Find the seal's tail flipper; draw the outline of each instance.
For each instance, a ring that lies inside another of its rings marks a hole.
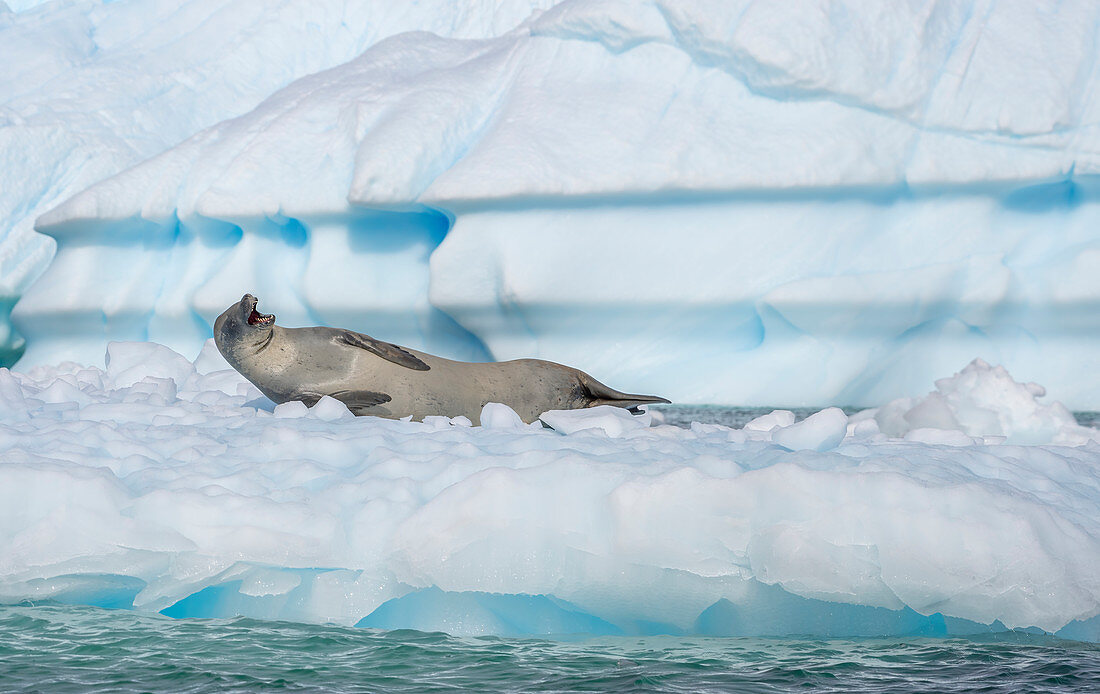
[[[603,384],[586,374],[582,374],[581,381],[590,398],[589,407],[604,405],[610,405],[632,409],[636,408],[641,405],[662,403],[671,404],[670,400],[656,396],[624,393],[613,389]]]

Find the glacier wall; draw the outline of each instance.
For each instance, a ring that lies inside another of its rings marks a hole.
[[[391,33],[343,62],[288,83],[258,104],[64,200],[39,217],[37,227],[59,241],[57,259],[14,309],[13,321],[29,340],[22,368],[67,358],[94,363],[108,338],[152,338],[194,355],[212,317],[247,289],[288,324],[331,320],[396,341],[453,355],[542,356],[679,400],[755,404],[868,404],[918,392],[928,381],[977,355],[1045,385],[1072,408],[1099,408],[1095,340],[1100,329],[1100,234],[1097,225],[1096,35],[1100,10],[1091,4],[918,3],[883,7],[854,2],[779,7],[768,3],[569,0],[532,14],[530,5],[471,9],[479,30]],[[418,248],[393,265],[383,251],[359,244],[364,219],[379,220]]]
[[[1090,186],[1067,181],[1008,191],[924,194],[901,190],[635,202],[624,205],[480,210],[458,215],[453,229],[432,257],[431,301],[481,338],[497,359],[536,353],[684,401],[753,404],[846,404],[869,406],[900,395],[919,393],[927,382],[978,355],[986,355],[1021,375],[1052,386],[1060,399],[1081,410],[1098,407],[1096,384],[1079,374],[1098,365],[1100,242],[1100,210]]]

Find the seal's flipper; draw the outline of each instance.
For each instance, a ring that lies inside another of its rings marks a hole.
[[[671,404],[669,400],[661,397],[645,395],[624,393],[613,389],[601,383],[590,376],[582,373],[581,382],[590,398],[589,407],[601,405],[611,405],[626,408],[632,410],[641,405],[662,403]]]
[[[323,394],[312,392],[299,392],[289,399],[303,402],[308,407],[314,407],[323,395]]]
[[[387,394],[370,391],[350,390],[341,390],[326,394],[344,403],[352,413],[358,414],[371,407],[389,402],[392,398]],[[324,394],[308,391],[298,393],[293,399],[302,401],[309,407],[313,407]]]
[[[374,339],[369,336],[348,330],[339,330],[335,338],[339,342],[351,346],[361,348],[393,363],[413,370],[422,371],[431,370],[428,365],[411,353],[396,345]]]
[[[331,394],[332,397],[344,403],[352,413],[357,415],[370,413],[365,411],[372,407],[388,402],[392,399],[388,394],[370,391],[358,390],[341,390]]]

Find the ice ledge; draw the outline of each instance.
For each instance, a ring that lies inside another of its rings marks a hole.
[[[347,203],[372,207],[547,197],[564,198],[698,191],[771,190],[1037,182],[1098,173],[1096,105],[1077,101],[1096,74],[1091,39],[1078,28],[1094,22],[1094,9],[1053,21],[1040,9],[994,7],[975,16],[958,7],[847,14],[843,28],[827,12],[802,14],[685,3],[565,2],[500,36],[462,41],[416,31],[389,37],[345,64],[302,78],[273,94],[248,114],[221,122],[162,154],[74,196],[38,219],[40,229],[91,218],[294,215],[345,211]],[[1032,28],[1009,41],[989,37],[1019,26]],[[791,26],[797,26],[808,43],[790,43]],[[1004,71],[1004,64],[1028,65],[1027,71]],[[914,24],[927,30],[913,38]]]
[[[700,636],[853,638],[858,637],[928,637],[951,638],[1017,631],[1082,641],[1100,642],[1096,624],[1100,615],[1087,620],[1075,620],[1052,633],[1037,627],[1010,629],[998,620],[985,624],[935,613],[923,615],[909,608],[891,609],[803,598],[777,587],[750,581],[750,587],[736,603],[723,597],[701,611],[692,622],[681,625],[643,619],[619,620],[616,624],[598,616],[598,607],[587,609],[549,594],[512,594],[471,591],[444,591],[435,586],[414,590],[386,601],[355,623],[355,627],[388,630],[407,629],[461,636],[607,636],[696,635]],[[327,571],[269,568],[265,573],[283,586],[271,592],[258,591],[241,579],[209,586],[165,608],[159,613],[174,618],[223,618],[240,616],[258,619],[303,619],[294,609]],[[133,609],[133,600],[144,586],[144,581],[121,575],[72,575],[53,578],[54,591],[48,600],[35,602],[86,605],[115,609]]]
[[[175,614],[246,615],[351,624],[373,614],[426,629],[444,606],[458,628],[533,630],[618,629],[626,633],[766,633],[769,624],[816,633],[891,633],[956,628],[964,622],[1091,632],[1100,603],[1098,524],[1100,432],[1066,423],[1053,433],[1059,410],[1037,407],[1038,387],[1013,382],[993,367],[977,363],[937,385],[938,405],[890,410],[922,434],[898,439],[879,430],[876,412],[847,416],[832,409],[798,423],[791,412],[772,412],[739,428],[694,424],[688,429],[658,424],[657,412],[640,417],[598,409],[549,420],[560,429],[518,425],[500,405],[487,406],[484,428],[461,418],[406,422],[354,417],[336,400],[310,408],[275,408],[209,349],[194,363],[159,345],[114,343],[106,369],[67,364],[0,376],[0,597],[6,602],[51,599]],[[1005,436],[1040,432],[1067,445],[1009,445]]]

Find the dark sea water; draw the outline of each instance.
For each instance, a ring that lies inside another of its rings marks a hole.
[[[658,413],[658,417],[663,417],[664,423],[688,429],[693,421],[706,424],[718,424],[736,428],[740,428],[753,419],[777,409],[790,409],[798,422],[822,408],[805,408],[739,407],[719,405],[657,405],[649,407],[651,412]],[[859,411],[859,408],[841,408],[849,415]]]
[[[722,425],[739,428],[753,419],[776,409],[771,407],[757,408],[737,407],[718,405],[657,405],[650,409],[664,418],[664,423],[687,428],[693,422]],[[1079,425],[1100,428],[1100,412],[1073,412],[1074,416]],[[821,408],[786,408],[793,412],[797,420],[801,420],[817,411]],[[847,408],[841,408],[849,415],[859,412],[860,408]]]
[[[250,619],[186,620],[77,606],[0,606],[0,692],[437,692],[460,691],[499,692],[1050,692],[1100,692],[1100,645],[1011,632],[974,639],[878,639],[848,640],[669,637],[621,637],[559,641],[538,639],[462,638],[404,630],[383,632],[338,626],[259,621]]]

